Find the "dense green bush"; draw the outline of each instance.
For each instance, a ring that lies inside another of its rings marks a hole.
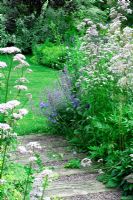
[[[83,0],[65,1],[42,1],[38,0],[34,1],[19,1],[5,1],[0,5],[4,8],[0,10],[0,14],[2,14],[5,20],[4,21],[3,27],[0,31],[1,33],[4,27],[5,30],[2,41],[5,37],[9,40],[5,43],[3,42],[4,46],[9,45],[13,45],[17,46],[27,53],[30,53],[32,45],[39,43],[44,43],[48,38],[52,42],[59,41],[64,42],[70,45],[74,35],[78,35],[79,34],[76,29],[76,26],[85,16],[97,21],[104,20],[106,21],[106,12],[105,12],[98,8],[94,1],[86,3],[87,2]]]
[[[34,56],[32,57],[32,61],[35,62],[42,64],[42,65],[57,69],[61,69],[65,66],[63,64],[65,60],[66,56],[66,47],[64,45],[60,45],[49,42],[44,42],[46,43],[34,46],[33,51]]]

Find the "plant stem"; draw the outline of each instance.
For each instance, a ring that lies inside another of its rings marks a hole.
[[[24,192],[24,196],[23,200],[26,200],[27,192],[29,180],[31,173],[30,174],[31,170],[31,162],[29,166],[28,174],[26,182],[25,191]]]
[[[43,183],[43,188],[42,195],[40,200],[43,200],[44,198],[44,194],[48,181],[48,174],[45,178],[44,182]]]
[[[9,69],[7,77],[6,86],[5,91],[6,89],[5,98],[5,104],[7,102],[8,94],[9,86],[9,82],[11,73],[12,65],[12,59],[9,66]]]
[[[8,145],[7,146],[7,142],[5,145],[3,157],[2,164],[1,168],[0,179],[2,179],[3,171],[5,163],[6,154]]]

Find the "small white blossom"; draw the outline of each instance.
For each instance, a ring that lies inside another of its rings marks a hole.
[[[19,48],[15,47],[7,47],[3,48],[0,48],[0,53],[4,53],[11,54],[16,53],[20,53],[21,51]]]
[[[27,86],[21,85],[17,85],[13,87],[17,89],[17,90],[21,90],[26,91],[28,89]]]
[[[13,109],[21,104],[20,103],[18,100],[10,100],[12,101],[8,101],[6,104],[7,109]]]
[[[0,123],[0,130],[4,131],[8,131],[12,129],[11,128],[8,124],[4,123]]]
[[[53,173],[52,170],[46,169],[41,172],[41,176],[45,177],[46,176],[50,176],[48,177],[52,176]]]
[[[16,82],[19,83],[28,83],[29,81],[24,77],[19,78]]]
[[[25,60],[27,58],[22,54],[16,54],[13,59],[13,61],[18,61]]]
[[[9,102],[0,104],[0,113],[7,113],[8,110],[12,110],[13,109],[17,106],[20,105],[20,102],[16,100],[11,100],[13,101],[7,101]]]
[[[25,70],[28,72],[26,73],[32,73],[32,70],[30,69]]]
[[[13,113],[12,116],[13,114],[13,118],[17,120],[22,119],[22,115],[17,113]]]
[[[103,174],[104,173],[102,169],[99,169],[98,172],[99,174]]]
[[[7,66],[8,65],[4,62],[0,61],[0,68],[6,68]]]
[[[81,166],[86,167],[91,166],[92,163],[91,159],[85,158],[81,161]]]
[[[29,158],[29,162],[33,162],[37,160],[38,159],[34,156],[33,156]]]
[[[103,159],[102,158],[97,161],[98,163],[103,162]]]
[[[18,151],[22,154],[27,154],[28,153],[27,149],[23,146],[19,146],[18,149]]]
[[[37,149],[41,149],[41,145],[37,142],[30,142],[27,144],[28,145],[26,146],[32,150]]]
[[[24,115],[28,114],[28,110],[26,109],[19,109],[19,114],[22,116],[26,116]]]
[[[0,185],[2,185],[6,183],[6,180],[2,179],[0,179]]]

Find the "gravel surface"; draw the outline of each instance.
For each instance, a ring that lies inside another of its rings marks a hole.
[[[65,181],[65,183],[71,183],[69,182],[84,180],[85,181],[89,180],[96,179],[97,175],[98,174],[92,174],[84,173],[82,174],[77,174],[66,176],[62,176],[58,178],[57,183],[57,185],[59,181]]]
[[[66,198],[63,199],[66,200],[120,200],[121,198],[121,193],[119,192],[100,192],[102,193],[92,194],[81,196],[77,196]]]

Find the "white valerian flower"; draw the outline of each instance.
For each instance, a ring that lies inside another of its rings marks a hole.
[[[24,60],[21,60],[20,63],[22,66],[29,67],[30,66],[29,63]]]
[[[15,69],[13,70],[18,70],[23,68],[25,67],[21,64],[19,64],[13,68]]]
[[[85,158],[81,161],[81,166],[86,167],[91,166],[92,163],[91,159]]]
[[[6,47],[4,48],[0,48],[0,53],[5,53],[9,54],[20,53],[21,51],[19,48],[15,47]]]
[[[8,131],[12,129],[11,128],[8,124],[4,123],[0,123],[0,130],[4,131]]]
[[[104,173],[102,169],[99,169],[98,172],[99,174],[103,174]]]
[[[32,73],[32,70],[28,68],[26,71],[28,72],[26,73]]]
[[[28,110],[23,108],[24,109],[19,109],[19,114],[22,116],[26,116],[24,115],[28,114]]]
[[[6,114],[7,112],[7,108],[5,103],[1,103],[3,104],[0,104],[0,113]]]
[[[29,162],[32,162],[37,161],[37,158],[34,156],[33,156],[29,158]]]
[[[2,185],[6,183],[6,180],[2,179],[0,179],[0,185]]]
[[[21,104],[20,103],[18,100],[10,100],[12,101],[8,101],[6,104],[6,108],[9,109],[13,109]]]
[[[17,90],[21,90],[26,91],[28,89],[27,86],[23,85],[17,85],[13,87],[17,89]]]
[[[53,174],[52,170],[46,169],[41,172],[41,176],[46,177],[44,176],[48,176],[51,177]]]
[[[27,58],[22,54],[16,54],[13,59],[13,61],[18,61],[25,60]]]
[[[20,105],[20,102],[16,100],[11,100],[13,101],[7,101],[9,102],[0,104],[0,113],[7,114],[8,109],[9,110],[13,110],[16,106]]]
[[[12,116],[13,114],[13,118],[17,120],[22,119],[22,115],[18,113],[13,113]]]
[[[22,154],[27,154],[28,153],[27,149],[23,146],[19,146],[18,149],[18,151]]]
[[[8,65],[4,62],[0,61],[0,68],[6,68],[7,66]]]
[[[102,158],[97,161],[98,163],[103,162],[103,159]]]
[[[37,149],[41,149],[42,148],[40,144],[39,143],[35,141],[36,142],[29,142],[27,145],[28,148],[32,150]]]
[[[29,81],[24,77],[19,78],[16,82],[19,83],[28,83]]]

